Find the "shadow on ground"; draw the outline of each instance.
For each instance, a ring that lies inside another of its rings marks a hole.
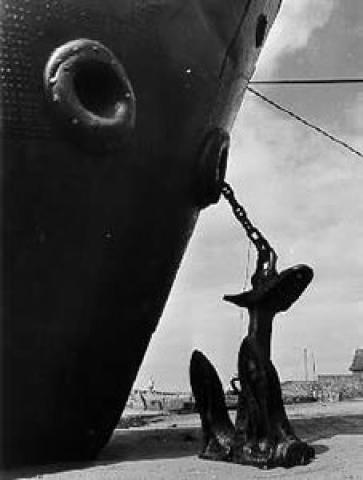
[[[318,417],[306,419],[300,419],[290,420],[298,436],[302,437],[309,442],[315,442],[322,439],[327,439],[335,436],[336,435],[363,435],[363,415],[352,415],[330,416]]]
[[[188,428],[177,428],[169,427],[164,428],[141,430],[116,430],[108,444],[100,454],[96,461],[88,462],[73,462],[27,467],[20,469],[4,472],[0,471],[0,480],[13,480],[21,478],[31,478],[47,474],[54,474],[74,470],[82,470],[91,468],[97,466],[104,466],[125,461],[153,460],[154,459],[169,459],[197,455],[200,443],[200,429],[196,427]]]
[[[196,427],[182,428],[174,428],[169,426],[165,428],[132,430],[116,430],[111,440],[95,462],[58,464],[38,467],[31,467],[20,470],[7,472],[2,478],[6,480],[14,480],[20,478],[29,478],[45,474],[59,473],[74,470],[81,470],[99,466],[105,466],[121,462],[132,461],[170,459],[197,455],[200,447],[201,435],[200,429]],[[363,435],[363,414],[361,415],[351,415],[316,417],[312,418],[290,420],[298,436],[307,441],[314,444],[317,456],[323,455],[329,448],[320,440],[326,440],[337,435]]]

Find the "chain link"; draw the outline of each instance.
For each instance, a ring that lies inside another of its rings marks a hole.
[[[234,214],[237,219],[242,225],[247,234],[248,237],[256,247],[258,254],[258,270],[265,271],[271,271],[275,270],[277,258],[277,254],[263,235],[252,223],[249,219],[246,211],[242,205],[236,200],[232,187],[224,181],[222,189],[222,194],[231,206]]]

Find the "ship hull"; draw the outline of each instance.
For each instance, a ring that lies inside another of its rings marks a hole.
[[[1,4],[1,42],[2,114],[1,122],[2,256],[2,346],[2,460],[4,465],[93,458],[107,441],[120,416],[150,340],[157,325],[184,252],[201,208],[217,201],[225,170],[228,135],[248,80],[252,74],[261,45],[256,45],[256,28],[262,13],[269,28],[278,10],[279,1],[226,1],[233,15],[220,2],[55,0],[46,1],[10,0]],[[74,94],[83,109],[75,111]],[[101,51],[102,61],[94,59]],[[216,14],[220,9],[222,22]]]

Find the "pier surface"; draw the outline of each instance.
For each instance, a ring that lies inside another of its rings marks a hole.
[[[287,412],[298,435],[313,444],[317,453],[316,458],[310,465],[295,467],[289,470],[281,468],[266,471],[239,465],[201,460],[197,456],[200,445],[200,435],[199,414],[179,415],[159,415],[154,412],[150,413],[130,411],[125,412],[121,426],[135,425],[128,428],[121,428],[116,430],[110,442],[95,462],[84,464],[60,464],[29,468],[0,474],[4,480],[26,479],[67,480],[189,480],[228,480],[283,479],[291,479],[295,478],[321,480],[363,479],[363,400],[322,404],[318,403],[293,405],[287,406]]]

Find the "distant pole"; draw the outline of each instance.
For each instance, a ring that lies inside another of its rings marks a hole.
[[[313,369],[313,380],[316,381],[317,379],[316,368],[316,364],[315,359],[314,352],[312,352]]]
[[[304,375],[305,381],[308,381],[308,353],[307,348],[304,348]]]

